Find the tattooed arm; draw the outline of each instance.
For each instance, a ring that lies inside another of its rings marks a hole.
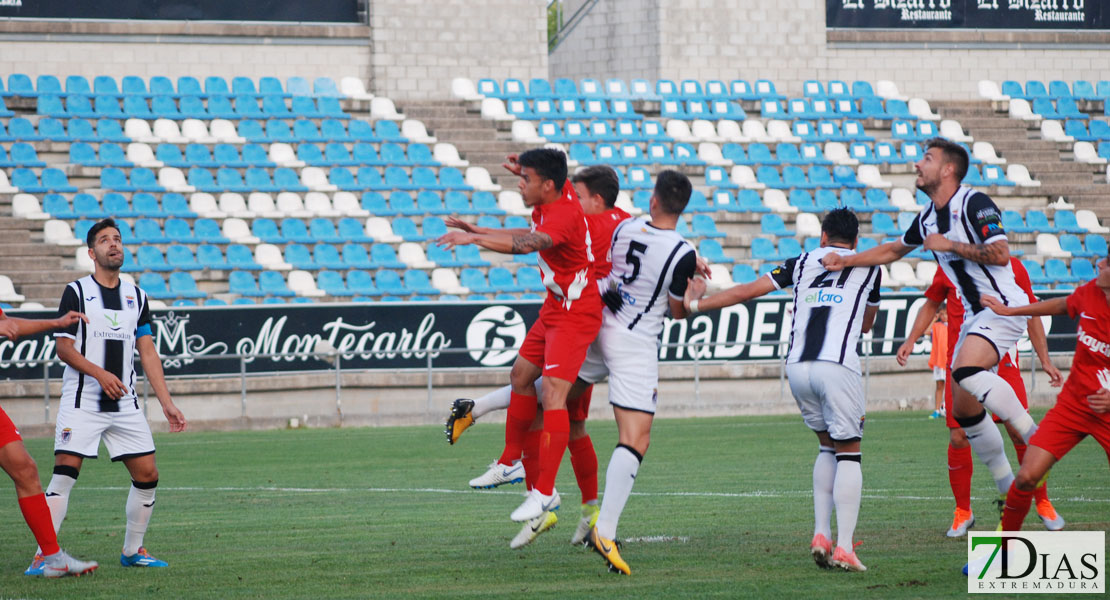
[[[497,231],[479,234],[460,231],[452,231],[437,240],[437,244],[450,248],[458,245],[475,244],[492,251],[507,254],[523,254],[535,252],[552,247],[554,243],[551,237],[546,233],[525,231],[516,232]]]
[[[987,265],[1004,266],[1009,264],[1010,256],[1008,243],[1005,239],[987,244],[971,244],[949,240],[940,234],[931,234],[925,239],[924,248],[927,250],[941,252],[951,252],[967,260]]]

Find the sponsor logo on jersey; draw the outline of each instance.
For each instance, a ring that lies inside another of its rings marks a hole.
[[[1001,232],[1001,228],[999,224],[995,223],[990,223],[982,226],[981,231],[984,238],[986,238]]]
[[[110,323],[110,328],[114,331],[118,331],[120,328],[120,324],[119,317],[118,313],[112,313],[104,312],[105,319]]]
[[[1078,341],[1085,346],[1092,352],[1110,358],[1110,343],[1098,339],[1092,336],[1088,333],[1080,326],[1078,330]]]
[[[811,293],[804,298],[803,301],[808,304],[819,304],[823,305],[832,304],[840,304],[844,300],[843,295],[825,290],[818,290],[818,291]]]
[[[466,335],[466,347],[482,349],[469,351],[471,358],[484,366],[501,366],[512,362],[517,355],[517,349],[527,335],[527,328],[521,315],[510,307],[499,305],[484,309],[474,316],[467,328]]]
[[[132,296],[125,296],[127,308],[134,308],[135,306],[135,298]]]

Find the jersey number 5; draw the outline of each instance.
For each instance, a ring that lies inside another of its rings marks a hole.
[[[641,268],[641,261],[639,255],[643,255],[647,249],[647,245],[637,241],[630,241],[629,248],[625,258],[626,262],[632,266],[632,274],[620,277],[625,284],[630,284],[637,278]]]

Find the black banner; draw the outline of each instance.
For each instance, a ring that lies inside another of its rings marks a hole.
[[[153,336],[167,375],[224,375],[240,373],[239,355],[247,355],[245,367],[249,374],[325,370],[333,368],[321,359],[295,355],[314,352],[322,339],[342,352],[342,369],[394,370],[427,368],[429,354],[434,368],[491,368],[511,365],[531,323],[539,312],[539,302],[498,304],[478,303],[345,304],[194,308],[180,308],[153,311]],[[789,296],[775,296],[665,324],[660,357],[665,363],[698,360],[754,361],[780,358],[781,343],[789,338],[791,302]],[[925,299],[920,296],[899,294],[884,296],[872,333],[864,339],[896,339],[888,342],[862,342],[872,355],[889,356],[895,354]],[[42,368],[33,362],[56,357],[53,336],[43,335],[12,341],[0,338],[0,379],[42,379]],[[1075,334],[1076,324],[1064,315],[1045,322],[1048,334]],[[1051,351],[1073,351],[1074,338],[1050,339]],[[11,315],[30,318],[54,317],[49,313],[16,311]],[[490,348],[486,350],[449,352],[445,349]],[[62,366],[54,366],[50,375],[60,377]],[[917,352],[927,351],[927,341],[918,345]]]
[[[1110,29],[1110,9],[1103,9],[1103,2],[1087,0],[827,0],[826,24],[830,28],[895,29],[1049,29],[1096,30]]]
[[[53,19],[166,20],[211,21],[318,22],[323,23],[358,23],[357,0],[258,0],[248,1],[206,0],[83,0],[76,2],[69,0],[0,0],[0,17]]]

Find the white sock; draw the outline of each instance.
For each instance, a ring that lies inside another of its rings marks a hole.
[[[505,386],[474,400],[475,404],[472,410],[472,414],[475,420],[484,415],[497,410],[506,410],[509,406],[511,399],[511,386]],[[542,377],[538,377],[535,381],[538,399],[542,399]]]
[[[619,518],[631,493],[642,457],[628,446],[618,445],[612,454],[606,473],[606,482],[597,525],[598,534],[607,539],[615,539]]]
[[[137,553],[143,544],[143,539],[152,514],[155,501],[155,488],[157,481],[149,483],[133,482],[127,499],[125,512],[127,521],[123,551],[124,556],[131,556]],[[137,487],[142,484],[143,488]]]
[[[1007,493],[1014,478],[1010,464],[1004,452],[1003,439],[996,425],[984,412],[980,421],[972,425],[961,425],[972,448],[978,458],[988,466],[998,489],[1001,494]]]
[[[814,534],[822,534],[827,538],[831,536],[831,518],[833,507],[833,491],[836,472],[836,462],[833,448],[819,445],[819,452],[814,463],[813,474],[814,507],[815,521]]]
[[[56,534],[58,533],[68,510],[69,495],[77,479],[69,475],[54,473],[47,488],[45,494]],[[36,548],[36,554],[41,553],[41,548]]]
[[[953,377],[962,388],[977,398],[981,404],[994,415],[1014,426],[1027,443],[1038,427],[1021,403],[1009,383],[993,372],[972,367],[964,367],[953,371]],[[973,373],[969,375],[963,375],[960,371]]]
[[[833,489],[833,495],[836,509],[837,531],[837,545],[849,551],[853,549],[853,542],[854,530],[857,523],[861,500],[862,486],[862,475],[860,459],[860,453],[836,453],[836,474]]]

